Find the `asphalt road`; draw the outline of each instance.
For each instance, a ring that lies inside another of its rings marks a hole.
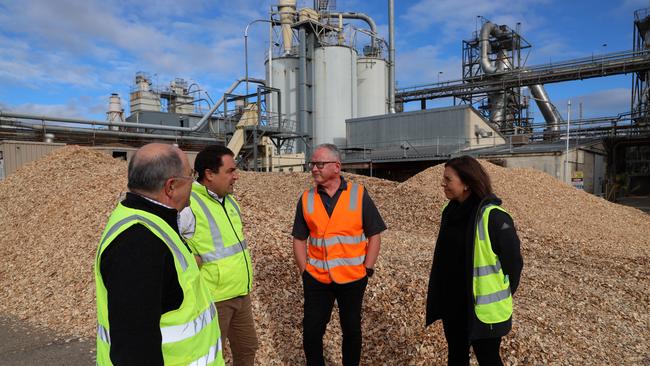
[[[68,338],[59,336],[53,331],[42,329],[38,329],[4,314],[0,314],[0,365],[7,366],[43,365],[66,366],[95,365],[95,339]]]

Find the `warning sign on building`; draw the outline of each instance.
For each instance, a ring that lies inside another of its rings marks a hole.
[[[577,189],[584,190],[584,176],[583,171],[575,171],[571,179],[572,186]]]

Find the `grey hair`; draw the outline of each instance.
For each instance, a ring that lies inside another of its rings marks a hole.
[[[151,193],[159,192],[164,187],[165,181],[171,177],[183,175],[183,163],[176,151],[170,149],[157,155],[152,158],[147,158],[139,157],[136,153],[129,163],[128,170],[128,188],[132,191],[139,191]]]
[[[329,143],[324,143],[319,145],[313,150],[315,151],[322,148],[328,150],[331,154],[337,161],[341,161],[341,155],[339,150],[337,146],[333,144]]]

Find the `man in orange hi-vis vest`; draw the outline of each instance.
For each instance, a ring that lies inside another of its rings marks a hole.
[[[309,163],[315,186],[304,192],[298,201],[292,234],[294,255],[298,267],[302,275],[304,294],[303,342],[307,365],[324,366],[323,347],[323,338],[335,301],[338,305],[343,338],[342,352],[344,365],[359,365],[362,344],[361,329],[361,313],[363,298],[368,279],[374,272],[374,266],[380,250],[380,234],[387,228],[374,203],[363,186],[347,182],[340,174],[341,165],[339,149],[333,144],[323,144],[316,147]]]

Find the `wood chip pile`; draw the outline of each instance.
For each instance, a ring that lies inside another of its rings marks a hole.
[[[641,365],[650,362],[650,234],[650,217],[635,209],[620,206],[576,190],[543,173],[526,169],[506,169],[483,163],[493,180],[493,187],[515,219],[522,242],[525,265],[521,285],[515,297],[514,331],[503,341],[502,354],[509,365],[590,365],[594,364]],[[0,184],[0,284],[0,312],[58,331],[61,335],[95,337],[93,263],[97,242],[110,212],[126,188],[126,164],[102,154],[78,147],[66,147],[26,166]],[[363,365],[441,365],[446,363],[446,347],[440,323],[423,329],[426,289],[442,203],[446,202],[439,185],[443,167],[430,168],[402,184],[361,176],[346,176],[351,180],[366,185],[390,229],[382,237],[382,250],[375,275],[370,281],[364,304],[364,338]],[[302,294],[301,281],[293,262],[290,236],[298,196],[311,182],[308,174],[297,173],[242,173],[235,194],[243,207],[246,232],[255,265],[254,311],[260,340],[259,365],[294,365],[304,363],[301,345]],[[324,341],[328,364],[340,364],[340,328],[334,312]]]

